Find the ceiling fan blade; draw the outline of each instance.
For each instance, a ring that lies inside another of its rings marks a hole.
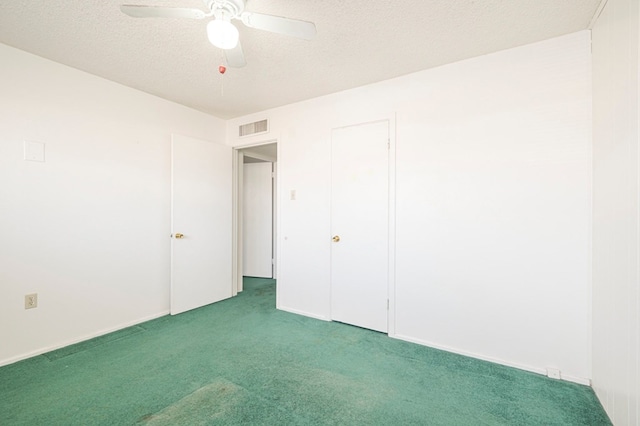
[[[246,12],[241,15],[242,22],[249,27],[304,39],[309,40],[315,37],[316,33],[315,23],[282,17],[257,13]]]
[[[235,48],[224,50],[225,57],[227,62],[228,66],[235,68],[241,68],[245,66],[246,62],[240,41],[239,40]]]
[[[120,8],[122,12],[132,17],[139,18],[155,17],[164,18],[181,18],[202,19],[206,17],[206,13],[198,9],[180,8],[133,5],[121,5]]]

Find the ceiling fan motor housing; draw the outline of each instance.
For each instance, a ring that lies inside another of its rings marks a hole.
[[[237,18],[241,15],[244,10],[245,4],[244,0],[204,0],[206,5],[212,12],[221,11],[231,18]]]

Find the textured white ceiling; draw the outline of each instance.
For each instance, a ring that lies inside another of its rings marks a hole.
[[[310,42],[247,28],[236,20],[248,65],[240,69],[229,69],[222,78],[216,70],[223,59],[222,52],[207,42],[205,20],[171,19],[133,19],[118,10],[121,3],[203,8],[202,0],[70,0],[58,1],[28,0],[0,0],[0,42],[70,66],[223,118],[230,118],[383,80],[436,66],[586,29],[602,0],[292,0],[248,1],[246,10],[314,21],[319,35]]]

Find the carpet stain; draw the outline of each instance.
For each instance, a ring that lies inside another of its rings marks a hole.
[[[375,413],[394,392],[392,388],[386,386],[378,381],[367,378],[356,378],[325,369],[311,368],[307,366],[294,364],[281,369],[282,374],[278,376],[268,376],[272,379],[263,384],[263,388],[272,389],[272,392],[263,392],[268,398],[272,404],[277,404],[285,410],[306,418],[316,424],[322,423],[327,424],[339,423],[346,424],[360,424]]]

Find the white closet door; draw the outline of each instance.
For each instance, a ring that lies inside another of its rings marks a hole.
[[[331,316],[333,320],[383,332],[388,332],[389,186],[389,123],[385,121],[334,129],[332,133],[332,183],[331,216],[332,220],[331,281]]]
[[[269,278],[273,278],[273,267],[272,263],[273,253],[273,195],[272,162],[261,162],[259,163],[244,163],[243,169],[243,275],[247,276]]]

